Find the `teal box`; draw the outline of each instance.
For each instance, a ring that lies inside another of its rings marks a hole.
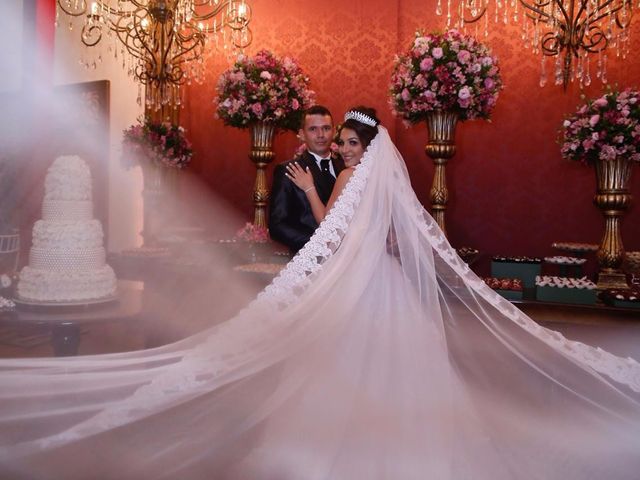
[[[563,303],[572,304],[583,304],[588,305],[595,304],[597,299],[597,289],[590,289],[562,288],[546,286],[536,286],[536,298],[538,301]]]
[[[496,289],[495,291],[500,295],[506,299],[509,300],[522,300],[523,296],[523,292],[521,291],[510,290]]]
[[[536,276],[541,274],[541,263],[511,262],[505,262],[492,260],[491,265],[491,276],[497,278],[517,278],[522,280],[524,288],[534,288]]]

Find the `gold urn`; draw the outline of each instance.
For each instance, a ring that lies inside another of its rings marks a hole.
[[[626,277],[620,268],[624,259],[624,249],[620,229],[621,220],[631,202],[632,197],[629,191],[629,182],[633,162],[626,157],[620,156],[612,160],[596,160],[595,165],[597,188],[594,203],[602,212],[605,219],[605,227],[604,232],[597,255],[600,268],[597,285],[600,290],[613,288],[618,289],[628,288]]]
[[[436,110],[429,113],[426,120],[428,129],[428,142],[425,148],[425,152],[433,161],[435,168],[432,186],[430,191],[431,209],[432,215],[446,236],[445,213],[449,197],[449,193],[447,188],[445,167],[449,159],[453,157],[456,151],[455,140],[455,130],[458,119],[458,114],[448,111]]]
[[[257,122],[250,125],[251,145],[251,149],[249,155],[250,160],[255,164],[257,170],[253,194],[253,198],[255,207],[254,214],[254,225],[262,227],[267,227],[266,216],[266,208],[269,197],[269,189],[267,184],[266,169],[269,163],[273,161],[275,154],[273,150],[273,144],[276,127],[273,123],[261,122]]]

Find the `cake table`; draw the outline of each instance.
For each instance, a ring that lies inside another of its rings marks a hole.
[[[135,321],[142,311],[142,293],[141,282],[118,281],[117,295],[113,301],[101,303],[88,302],[84,304],[54,306],[18,304],[17,308],[11,311],[0,312],[0,325],[16,328],[37,326],[46,328],[50,332],[52,345],[55,356],[72,356],[77,355],[79,347],[82,327],[102,322]]]

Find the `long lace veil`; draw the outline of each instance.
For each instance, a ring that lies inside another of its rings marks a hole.
[[[147,351],[69,358],[0,360],[0,471],[4,478],[118,478],[297,479],[560,479],[636,479],[640,468],[640,364],[568,339],[540,326],[486,286],[457,255],[412,190],[404,162],[383,126],[379,131],[338,200],[309,242],[261,294],[234,318],[176,343]]]

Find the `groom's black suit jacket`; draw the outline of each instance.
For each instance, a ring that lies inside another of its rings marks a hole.
[[[294,253],[301,249],[313,234],[318,225],[314,218],[310,204],[305,193],[286,177],[286,166],[296,160],[303,168],[308,167],[312,174],[317,192],[320,198],[325,205],[330,197],[336,179],[329,180],[322,173],[311,153],[305,151],[298,159],[276,165],[274,172],[270,202],[269,231],[272,238],[288,246]],[[344,168],[344,163],[342,159],[333,157],[332,162],[336,177]]]

